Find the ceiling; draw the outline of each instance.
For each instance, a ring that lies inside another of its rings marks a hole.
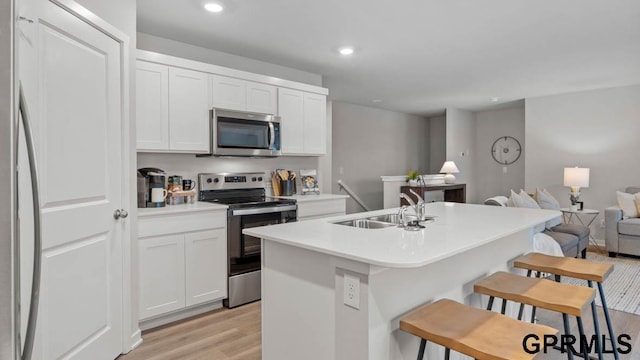
[[[225,7],[225,12],[214,14],[203,11],[204,0],[138,0],[138,31],[242,56],[323,75],[323,84],[330,89],[330,97],[335,100],[423,115],[439,113],[447,107],[480,110],[525,98],[598,88],[640,84],[640,1],[636,0],[482,0],[305,0],[219,0]],[[343,45],[355,46],[355,53],[349,57],[341,56],[336,50]]]

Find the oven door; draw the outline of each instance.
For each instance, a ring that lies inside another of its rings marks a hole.
[[[278,212],[258,213],[261,209],[244,209],[236,212],[236,214],[231,210],[228,219],[228,271],[230,276],[236,275],[252,271],[259,270],[261,266],[260,260],[261,254],[261,239],[241,233],[243,229],[277,224],[294,221],[296,220],[296,205],[284,206]]]
[[[215,155],[260,156],[271,157],[280,155],[280,128],[279,117],[271,115],[235,112],[217,109],[213,109],[212,112],[212,153]]]

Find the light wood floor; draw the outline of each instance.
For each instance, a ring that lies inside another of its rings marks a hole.
[[[176,359],[185,360],[199,359],[214,360],[256,360],[261,358],[261,322],[260,301],[233,309],[222,309],[168,326],[144,332],[142,345],[131,353],[121,356],[118,360],[172,360]],[[640,360],[640,316],[611,310],[611,315],[617,335],[624,333],[631,335],[632,339],[632,354],[622,355],[620,359]],[[542,310],[538,310],[537,314],[538,322],[557,328],[562,330],[562,318],[559,314]],[[567,357],[556,350],[546,354],[541,354],[540,360],[563,360]],[[593,327],[590,312],[583,317],[587,333],[591,334]],[[573,333],[577,335],[575,320],[572,318]],[[613,359],[613,355],[605,355],[605,359]],[[601,326],[604,327],[603,317],[601,313]]]

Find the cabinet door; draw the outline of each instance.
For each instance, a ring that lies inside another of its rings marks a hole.
[[[303,92],[289,89],[278,88],[278,113],[281,118],[281,149],[283,154],[301,154],[304,152],[303,141],[303,119],[304,115],[303,106]]]
[[[277,94],[276,87],[269,85],[250,82],[246,82],[246,111],[269,114],[275,114],[277,107]]]
[[[189,306],[213,300],[225,298],[227,294],[227,276],[226,233],[224,229],[211,230],[185,234],[185,250],[186,254],[185,258],[186,270],[186,306]]]
[[[327,96],[309,93],[304,93],[304,123],[303,127],[304,131],[303,141],[304,145],[304,153],[309,154],[324,155],[326,152],[326,97]]]
[[[245,111],[247,103],[246,81],[238,79],[216,75],[212,76],[213,107],[227,109]]]
[[[185,307],[185,266],[184,235],[170,235],[159,237],[140,239],[139,244],[140,298],[140,320]]]
[[[209,131],[210,127],[209,112],[210,108],[209,95],[209,76],[205,73],[175,68],[169,68],[169,111],[170,133],[170,150],[194,153],[206,153],[210,152]]]
[[[150,63],[142,61],[137,61],[136,66],[136,106],[137,150],[169,150],[169,111],[168,102],[169,92],[168,88],[169,84],[168,78],[169,70],[168,66]]]

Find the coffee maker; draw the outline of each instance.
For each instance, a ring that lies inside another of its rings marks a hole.
[[[166,174],[164,170],[157,168],[143,168],[138,169],[137,190],[138,208],[157,207],[164,207],[166,204],[167,191],[165,187],[166,179]]]

